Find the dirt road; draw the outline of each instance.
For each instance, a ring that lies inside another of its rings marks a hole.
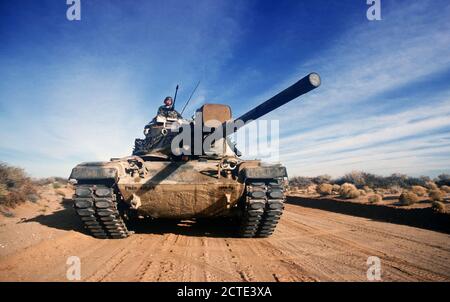
[[[382,277],[383,281],[402,280],[406,281],[429,280],[450,281],[450,235],[444,233],[407,226],[372,220],[294,204],[287,204],[285,213],[275,234],[267,239],[247,239],[233,238],[224,222],[179,223],[159,222],[138,226],[136,234],[124,240],[99,240],[86,235],[72,211],[69,200],[58,198],[55,194],[49,193],[45,201],[19,208],[14,218],[3,218],[0,222],[0,281],[6,281],[66,281],[67,260],[68,256],[78,256],[81,260],[82,281],[330,281],[355,280],[365,281],[368,267],[366,262],[369,256],[379,257],[381,261]]]

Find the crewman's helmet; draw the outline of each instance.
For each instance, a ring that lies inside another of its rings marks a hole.
[[[169,96],[164,99],[164,104],[167,106],[171,106],[173,102],[172,97]]]

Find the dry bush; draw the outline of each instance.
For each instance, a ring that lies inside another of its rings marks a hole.
[[[370,195],[368,198],[368,202],[371,203],[380,203],[383,199],[383,197],[382,196],[378,194],[373,194],[375,195]]]
[[[309,195],[313,195],[317,193],[317,185],[311,185],[306,188],[306,193]]]
[[[444,194],[438,189],[434,190],[430,190],[428,193],[429,196],[431,201],[443,201],[444,197]]]
[[[8,195],[9,192],[8,191],[6,184],[0,183],[0,204],[1,202],[1,201],[5,199]]]
[[[446,193],[450,193],[450,186],[445,185],[440,188],[440,189]]]
[[[412,192],[419,196],[421,196],[421,197],[426,195],[427,193],[427,189],[421,186],[412,186],[411,191],[412,189]]]
[[[323,196],[331,195],[333,190],[333,186],[330,184],[323,183],[323,184],[318,185],[316,189],[317,193],[318,193]]]
[[[58,182],[54,182],[53,185],[52,183],[53,189],[59,189],[63,186]]]
[[[374,192],[373,189],[366,185],[366,186],[363,187],[363,189],[366,193],[370,194]]]
[[[426,183],[425,186],[426,188],[430,190],[434,190],[438,189],[438,187],[434,182],[430,181]]]
[[[432,205],[431,207],[433,211],[440,213],[446,213],[446,209],[445,205],[441,202],[437,201],[433,201]]]
[[[375,194],[382,196],[383,199],[384,197],[386,193],[386,192],[385,190],[380,188],[376,188],[374,191]]]
[[[355,199],[359,197],[360,197],[360,192],[357,190],[351,190],[353,191],[349,191],[347,195],[347,198],[350,199]]]
[[[313,184],[312,180],[310,178],[306,177],[296,176],[298,177],[293,177],[289,179],[289,183],[291,186],[298,187],[298,188],[303,190],[305,189],[312,184]]]
[[[448,174],[441,174],[434,180],[437,185],[442,187],[443,186],[450,186],[450,175]],[[448,191],[447,193],[449,193]]]
[[[338,193],[339,193],[340,189],[340,185],[337,184],[333,184],[333,192]]]
[[[317,184],[318,185],[326,183],[330,183],[332,178],[331,176],[324,174],[326,175],[322,175],[314,177],[311,179],[313,183]]]
[[[402,191],[401,187],[396,185],[397,186],[392,186],[388,189],[388,193],[391,194],[396,195],[401,193]]]
[[[360,192],[359,191],[355,186],[355,185],[348,183],[344,183],[341,187],[339,193],[341,197],[348,199],[352,199],[357,198],[360,196]]]
[[[20,203],[24,202],[28,200],[33,199],[37,196],[37,191],[35,186],[31,180],[26,174],[23,169],[13,167],[3,163],[0,163],[0,205],[8,207],[13,207]]]
[[[406,191],[400,195],[399,200],[400,204],[403,205],[408,206],[406,205],[411,205],[418,202],[419,200],[419,198],[415,193]]]

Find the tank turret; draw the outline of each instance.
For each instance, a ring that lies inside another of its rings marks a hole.
[[[210,132],[205,132],[199,133],[201,140],[196,143],[203,146],[204,140],[210,135],[218,131],[218,123],[221,123],[223,133],[219,136],[226,137],[237,131],[244,125],[265,115],[302,95],[307,93],[320,86],[321,82],[320,76],[316,73],[311,73],[291,86],[259,105],[245,113],[238,118],[233,120],[231,113],[231,109],[228,105],[218,104],[206,104],[197,110],[194,121],[189,121],[173,119],[169,119],[157,116],[146,128],[144,132],[146,135],[146,139],[136,139],[133,155],[144,156],[170,157],[174,155],[171,147],[173,138],[178,134],[180,127],[189,125],[191,133],[197,133],[195,125],[198,125],[200,129],[204,129],[215,128]],[[176,155],[204,155],[204,151],[200,154],[194,152],[196,140],[192,139],[190,144],[184,144]],[[236,149],[230,145],[228,140],[224,141],[228,144],[221,149],[223,154],[230,155],[229,149],[234,150]]]

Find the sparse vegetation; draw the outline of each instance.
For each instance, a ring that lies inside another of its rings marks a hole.
[[[318,185],[316,190],[317,192],[318,193],[323,196],[331,195],[333,191],[333,186],[331,184],[321,183],[323,184]]]
[[[294,177],[290,179],[291,186],[300,187],[298,188],[305,189],[314,184],[318,185],[324,183],[328,183],[334,185],[341,185],[345,183],[349,183],[355,185],[358,189],[362,189],[368,193],[374,193],[370,190],[380,189],[381,188],[393,193],[390,194],[400,194],[403,188],[409,190],[414,186],[424,187],[430,189],[435,189],[435,185],[442,186],[450,186],[450,175],[446,174],[442,174],[433,180],[426,176],[416,177],[412,177],[402,174],[397,173],[386,177],[360,171],[354,171],[336,179],[332,179],[329,175],[323,175],[315,177]]]
[[[438,189],[433,189],[428,192],[429,197],[431,201],[443,201],[444,197],[444,194]]]
[[[333,185],[333,191],[332,189],[333,193],[338,194],[339,194],[340,189],[340,185],[334,184]]]
[[[332,178],[331,176],[327,175],[319,175],[321,176],[314,177],[311,179],[312,183],[320,185],[321,184],[327,184],[331,182]]]
[[[444,185],[440,188],[443,192],[447,193],[450,193],[450,186]]]
[[[38,185],[52,185],[55,183],[57,183],[61,185],[62,186],[64,186],[68,184],[68,180],[64,178],[60,177],[49,177],[47,178],[42,178],[34,181],[35,184]]]
[[[313,184],[311,178],[298,176],[299,177],[294,177],[290,178],[289,182],[290,186],[295,187],[298,189],[305,189],[311,185]]]
[[[431,207],[433,211],[440,213],[446,213],[446,209],[445,204],[444,204],[441,202],[437,201],[433,201],[433,202]]]
[[[360,196],[360,192],[359,191],[356,187],[355,185],[348,183],[344,183],[340,188],[340,196],[343,198],[350,199],[354,199],[359,197]]]
[[[450,175],[448,174],[441,174],[434,180],[437,185],[442,187],[443,186],[450,186]]]
[[[399,200],[400,205],[404,205],[405,206],[414,204],[418,202],[419,201],[419,197],[414,193],[409,191],[405,191],[400,195]]]
[[[425,185],[427,189],[428,188],[430,190],[434,190],[438,189],[438,187],[434,182],[430,181],[431,182],[427,182]]]
[[[28,201],[35,203],[39,200],[38,187],[41,186],[47,185],[56,190],[57,195],[65,196],[64,192],[59,190],[68,183],[66,179],[58,177],[46,178],[36,180],[32,180],[23,169],[11,166],[4,163],[0,163],[0,205],[4,208],[13,208],[19,204]]]
[[[385,177],[372,174],[360,171],[353,171],[340,178],[336,179],[334,182],[338,184],[349,183],[353,184],[359,188],[364,188],[365,185],[371,188],[380,188],[389,189],[394,187],[401,188],[410,188],[411,186],[418,185],[423,186],[430,181],[429,177],[424,176],[417,178],[401,174],[393,174],[390,176]]]
[[[373,189],[366,185],[366,186],[363,187],[363,190],[368,194],[370,194],[374,192]]]
[[[59,189],[63,186],[58,182],[54,182],[52,185],[54,189]]]
[[[412,186],[411,191],[412,189],[412,192],[421,197],[425,196],[427,193],[427,189],[421,186]]]
[[[37,197],[37,191],[35,186],[32,181],[24,171],[25,170],[15,167],[13,167],[3,163],[0,163],[0,205],[7,207],[14,207],[19,204],[28,200],[35,200]]]
[[[383,199],[381,195],[377,194],[373,194],[368,197],[368,202],[371,203],[380,203]]]

